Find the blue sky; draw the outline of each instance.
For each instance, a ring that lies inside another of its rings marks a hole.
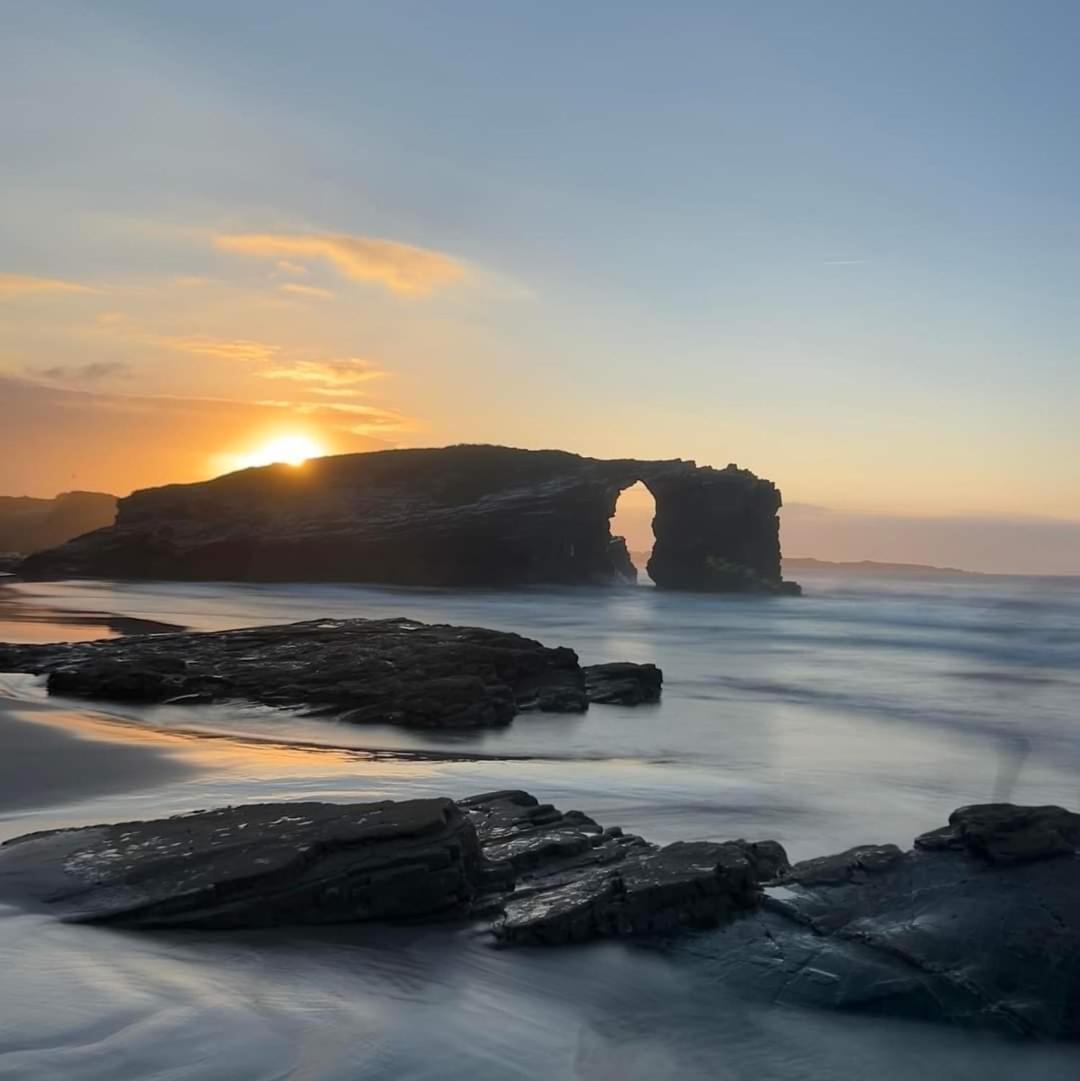
[[[0,374],[57,394],[113,399],[275,400],[274,427],[289,408],[332,449],[474,440],[568,447],[592,454],[735,460],[777,480],[789,499],[862,512],[1080,517],[1075,418],[1080,411],[1080,143],[1078,139],[1080,6],[1070,2],[820,3],[222,3],[110,2],[5,5],[0,71],[3,207],[0,211],[0,275],[10,275],[0,314]],[[309,245],[291,271],[281,237],[377,238],[451,260],[460,277],[410,294]],[[313,383],[280,377],[269,396],[264,372],[206,345],[209,340],[263,343],[279,367],[361,360],[382,376],[353,386],[372,423],[344,428],[309,398]],[[56,487],[24,466],[0,488]],[[68,289],[27,288],[26,279],[67,283]],[[124,487],[111,465],[100,486]],[[130,485],[174,479],[132,474]]]

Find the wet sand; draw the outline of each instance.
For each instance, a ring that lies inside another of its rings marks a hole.
[[[43,643],[70,641],[86,641],[123,635],[171,632],[187,629],[181,625],[149,619],[128,617],[105,612],[53,608],[40,602],[28,602],[9,586],[19,580],[8,575],[0,575],[0,642]]]
[[[194,773],[196,768],[165,749],[134,741],[93,738],[72,719],[71,727],[61,727],[54,722],[63,719],[63,713],[41,704],[0,697],[0,813],[72,803],[96,796],[144,789],[181,779]]]

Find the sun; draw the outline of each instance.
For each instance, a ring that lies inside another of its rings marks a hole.
[[[287,435],[273,438],[252,452],[238,456],[237,460],[239,468],[259,467],[273,464],[282,463],[297,467],[309,459],[326,455],[326,450],[311,438],[301,435]]]

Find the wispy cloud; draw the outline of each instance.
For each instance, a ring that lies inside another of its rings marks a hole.
[[[279,286],[280,291],[297,296],[326,300],[335,299],[335,293],[330,290],[318,287],[296,283],[286,283]]]
[[[116,377],[127,378],[133,374],[132,366],[124,362],[109,362],[103,361],[71,366],[59,365],[43,368],[28,369],[27,374],[34,378],[57,382],[94,383]]]
[[[823,260],[823,265],[843,266],[850,265],[862,265],[868,263],[870,260],[862,259],[831,259],[829,260]]]
[[[281,365],[259,373],[263,378],[290,381],[307,385],[311,383],[311,389],[321,392],[320,388],[353,392],[358,385],[386,377],[387,373],[372,366],[368,361],[358,358],[343,358],[345,359],[314,361],[299,360],[287,365]]]
[[[203,335],[188,335],[186,336],[154,336],[147,340],[164,348],[196,355],[231,361],[254,362],[267,362],[273,360],[279,350],[278,346],[266,343],[244,339],[226,339]]]
[[[276,265],[279,271],[283,273],[295,276],[306,276],[309,272],[308,268],[301,264],[288,260],[278,260]]]
[[[0,299],[12,298],[26,295],[56,293],[93,293],[98,291],[82,284],[65,280],[10,273],[0,273]]]
[[[322,259],[328,261],[344,276],[354,280],[378,284],[398,294],[412,296],[424,296],[466,278],[467,270],[463,263],[445,253],[379,238],[342,234],[226,234],[215,237],[215,243],[221,250],[280,260],[288,256],[287,262],[305,259]]]
[[[375,435],[416,430],[416,421],[412,418],[395,411],[372,405],[348,403],[299,403],[292,407],[302,414],[329,417],[339,414],[348,421],[340,426],[354,435]]]

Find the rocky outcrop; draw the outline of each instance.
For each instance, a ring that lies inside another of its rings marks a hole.
[[[475,920],[505,945],[560,945],[610,937],[664,935],[670,951],[683,948],[675,930],[710,927],[717,933],[688,942],[698,964],[712,962],[716,978],[747,996],[787,1005],[826,1007],[985,1028],[1016,1036],[1080,1039],[1080,817],[1055,807],[981,806],[955,811],[948,828],[922,836],[908,853],[892,845],[866,845],[792,866],[776,841],[678,842],[661,848],[575,811],[562,812],[520,790],[506,790],[460,800],[431,799],[363,804],[281,803],[234,807],[165,819],[32,834],[0,846],[0,901],[50,911],[64,919],[132,927],[236,927],[386,920]]]
[[[725,977],[778,1003],[831,1007],[988,1028],[1011,1034],[1080,1040],[1080,816],[1056,807],[1022,807],[1000,804],[961,808],[951,816],[949,826],[917,838],[913,851],[902,852],[893,845],[863,846],[835,856],[796,864],[766,896],[762,911],[728,929],[721,961]]]
[[[115,496],[101,493],[75,491],[61,494],[52,499],[0,496],[0,553],[20,553],[24,555],[61,545],[75,537],[112,524],[116,516],[117,500]]]
[[[582,712],[591,701],[630,704],[657,699],[663,675],[654,665],[621,664],[582,668],[573,649],[548,647],[517,634],[477,628],[425,624],[409,619],[327,620],[217,632],[188,632],[142,635],[74,644],[0,645],[0,670],[47,675],[48,693],[100,700],[197,705],[225,699],[240,699],[268,705],[321,710],[353,724],[378,723],[420,728],[481,728],[507,725],[519,711]]]
[[[757,903],[759,878],[787,865],[781,848],[773,843],[675,844],[661,849],[616,828],[605,829],[581,812],[561,812],[521,791],[502,791],[462,800],[430,799],[363,804],[281,803],[232,807],[163,819],[44,832],[20,837],[0,847],[0,898],[47,910],[67,920],[141,928],[182,927],[224,928],[385,920],[483,919],[502,943],[557,944],[711,924]]]
[[[777,514],[781,500],[775,485],[733,465],[719,471],[684,461],[595,460],[559,451],[530,451],[490,446],[461,446],[345,455],[312,460],[298,468],[282,465],[245,470],[205,482],[142,490],[120,501],[116,524],[24,561],[18,573],[31,578],[98,577],[194,580],[347,581],[450,586],[607,583],[635,576],[623,539],[611,537],[610,522],[620,492],[641,480],[656,496],[655,543],[648,573],[660,588],[779,592],[786,588],[781,580]]]
[[[590,701],[600,703],[631,705],[656,702],[660,700],[663,678],[661,670],[652,664],[639,664],[628,662],[609,662],[585,667],[586,688]]]
[[[473,825],[449,799],[426,799],[362,804],[290,803],[261,804],[201,812],[148,822],[132,822],[34,834],[9,842],[0,849],[0,893],[45,907],[64,919],[141,928],[182,927],[225,928],[433,918],[465,912],[474,895],[481,856]]]
[[[760,900],[759,885],[788,866],[783,848],[774,842],[679,842],[660,848],[617,827],[604,828],[580,811],[563,813],[522,791],[511,790],[475,796],[460,803],[475,825],[489,869],[488,894],[482,904],[493,913],[493,933],[502,943],[556,945],[602,938],[665,932],[679,928],[711,926],[753,906]]]

